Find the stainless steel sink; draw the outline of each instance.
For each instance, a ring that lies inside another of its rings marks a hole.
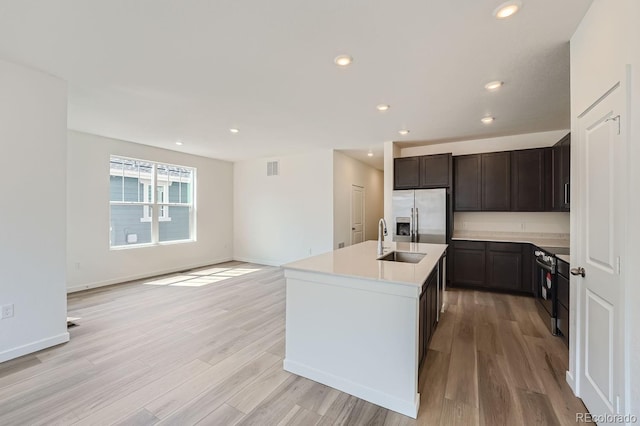
[[[426,255],[426,253],[408,252],[396,251],[392,251],[387,254],[382,256],[377,259],[379,260],[396,262],[415,263],[419,263]]]

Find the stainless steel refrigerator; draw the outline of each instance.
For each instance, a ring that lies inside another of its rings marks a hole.
[[[393,190],[392,204],[393,214],[393,241],[400,242],[446,243],[446,220],[447,216],[446,189],[441,188],[437,189],[409,190]]]

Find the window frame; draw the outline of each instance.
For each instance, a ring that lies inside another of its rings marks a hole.
[[[196,238],[196,192],[197,168],[163,162],[147,160],[112,154],[109,158],[110,170],[109,177],[118,176],[112,173],[111,164],[116,160],[139,162],[151,165],[151,175],[150,179],[140,177],[140,173],[138,168],[138,185],[143,185],[142,194],[143,201],[124,201],[124,178],[133,176],[127,176],[123,165],[122,178],[122,201],[113,201],[109,195],[109,250],[116,250],[195,242]],[[113,245],[112,236],[112,206],[143,206],[143,214],[139,222],[151,223],[151,241],[143,243],[127,243],[120,245]],[[178,240],[160,241],[160,222],[171,222],[170,210],[172,206],[189,208],[188,220],[189,232],[189,238]],[[189,181],[183,182],[182,170],[178,180],[171,181],[169,176],[166,181],[158,181],[158,170],[159,166],[167,168],[176,168],[189,171],[191,175]],[[169,202],[169,187],[177,181],[179,185],[179,202]],[[187,196],[187,202],[182,202],[182,183],[190,183],[189,192]],[[158,200],[158,187],[162,187],[163,200]],[[150,189],[150,200],[145,200]],[[140,191],[137,198],[140,199]]]

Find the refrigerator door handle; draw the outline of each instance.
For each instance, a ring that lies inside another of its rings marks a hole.
[[[415,220],[414,224],[415,240],[414,242],[419,242],[419,212],[417,206],[415,209]]]
[[[414,208],[411,208],[410,225],[410,241],[413,242],[414,234]]]

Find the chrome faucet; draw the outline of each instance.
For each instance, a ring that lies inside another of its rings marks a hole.
[[[387,230],[387,226],[386,222],[384,218],[379,219],[378,230],[378,240],[377,253],[380,257],[383,253],[383,242],[382,235],[386,236],[388,235]]]

